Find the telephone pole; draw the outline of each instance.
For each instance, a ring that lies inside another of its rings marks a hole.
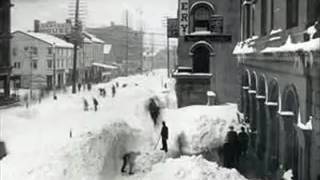
[[[151,33],[151,42],[152,40],[151,45],[151,56],[152,54],[151,59],[152,57],[151,62],[151,71],[153,71],[154,65],[154,33]]]
[[[128,16],[128,11],[127,9],[125,13],[126,13],[125,17],[126,15],[126,76],[130,75],[129,74],[129,59],[128,61],[129,55],[129,33],[128,35],[129,31],[129,27]]]
[[[75,94],[76,92],[76,85],[77,69],[77,52],[79,37],[79,0],[76,0],[75,14],[74,21],[75,24],[74,25],[73,39],[74,43],[73,51],[74,51],[73,62],[73,66],[72,83],[72,93]]]

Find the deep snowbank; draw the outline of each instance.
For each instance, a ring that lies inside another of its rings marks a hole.
[[[218,166],[216,163],[207,161],[201,156],[183,156],[178,159],[168,159],[163,163],[158,163],[153,167],[151,172],[144,177],[140,179],[144,180],[202,180],[247,180],[243,176],[238,173],[235,169],[228,169]]]
[[[175,153],[180,152],[183,154],[200,154],[207,151],[218,148],[223,145],[229,126],[234,126],[236,130],[240,129],[241,124],[239,124],[236,116],[236,112],[237,108],[235,104],[225,104],[227,105],[211,106],[191,106],[179,109],[169,109],[164,111],[163,118],[166,121],[169,128],[169,147],[171,147],[171,152],[175,154]]]

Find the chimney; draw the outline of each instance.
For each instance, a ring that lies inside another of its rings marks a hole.
[[[34,20],[34,32],[39,32],[40,30],[40,21],[38,20]]]

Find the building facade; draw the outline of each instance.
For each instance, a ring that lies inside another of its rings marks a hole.
[[[131,74],[135,73],[140,72],[142,68],[143,54],[144,49],[143,48],[143,33],[140,31],[136,31],[132,29],[122,25],[116,25],[113,23],[110,24],[112,25],[108,27],[94,28],[85,28],[88,32],[103,40],[107,44],[113,45],[111,50],[113,55],[111,60],[112,64],[115,63],[121,68],[122,74],[126,74],[126,69],[128,66],[128,73]],[[128,48],[128,53],[127,51]]]
[[[319,24],[320,16],[320,1],[314,0],[243,0],[241,6],[241,29],[242,41],[238,43],[234,50],[241,70],[241,100],[239,104],[239,117],[250,124],[253,136],[252,144],[255,148],[258,156],[264,164],[264,173],[272,179],[279,179],[278,172],[292,170],[295,180],[320,180],[320,72],[320,28]]]
[[[177,50],[178,58],[177,67],[172,75],[176,80],[176,89],[179,107],[196,104],[207,104],[207,91],[213,91],[216,96],[215,99],[216,103],[232,102],[236,102],[238,97],[238,80],[237,76],[238,70],[235,59],[232,55],[232,50],[236,43],[240,38],[240,2],[235,2],[230,0],[226,1],[200,0],[179,0],[178,13],[179,29],[178,46]]]
[[[6,98],[8,98],[10,94],[10,75],[11,71],[10,60],[10,40],[11,36],[10,33],[10,29],[11,25],[10,20],[11,14],[10,16],[11,1],[9,0],[1,0],[0,3],[0,89],[4,88],[4,93],[2,94],[0,92],[0,98],[2,96]]]
[[[67,85],[67,81],[71,76],[70,70],[72,69],[72,51],[73,45],[63,40],[51,35],[40,33],[16,31],[12,35],[11,45],[12,68],[13,66],[12,75],[17,82],[18,86],[25,88],[40,89],[45,88],[49,89],[53,88],[54,82],[55,78],[55,85],[57,88],[61,88]]]

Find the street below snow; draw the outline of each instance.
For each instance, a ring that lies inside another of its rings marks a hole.
[[[108,83],[95,85],[91,91],[82,91],[74,95],[69,92],[65,93],[59,93],[56,101],[49,97],[40,103],[34,104],[28,108],[23,106],[0,110],[1,132],[1,139],[5,141],[8,149],[8,156],[1,161],[0,179],[9,180],[33,179],[58,180],[86,180],[101,180],[142,179],[146,180],[167,179],[173,180],[178,179],[192,180],[211,179],[246,179],[234,169],[228,169],[221,167],[215,162],[209,162],[200,155],[212,150],[211,158],[218,162],[220,161],[216,150],[223,145],[228,128],[231,124],[238,129],[239,125],[236,118],[236,105],[230,104],[215,106],[193,106],[177,109],[174,87],[174,81],[166,79],[166,71],[159,70],[152,74],[118,78]],[[134,168],[135,174],[131,176],[124,175],[120,172],[123,154],[130,151],[140,152]],[[166,121],[169,129],[169,137],[168,142],[169,150],[167,154],[160,150],[162,142],[158,143],[162,120]],[[150,98],[156,98],[161,108],[161,113],[155,125],[151,119],[147,107]],[[116,82],[120,83],[115,98],[111,98],[111,86]],[[93,97],[97,98],[99,104],[97,112],[93,111],[92,101]],[[88,99],[90,111],[83,111],[83,98]],[[99,96],[98,88],[106,88],[107,93],[106,97]],[[168,87],[164,88],[166,82]]]

